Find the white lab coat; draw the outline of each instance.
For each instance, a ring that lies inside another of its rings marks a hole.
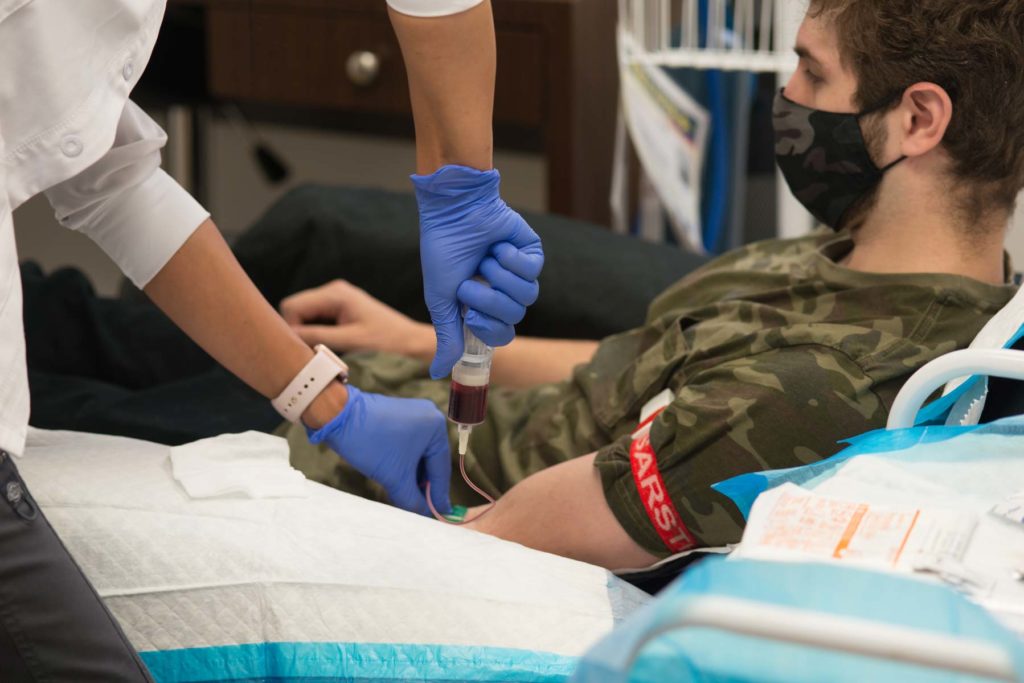
[[[480,4],[483,0],[388,0],[389,6],[393,9],[408,15],[423,17],[431,17],[449,15],[464,11]]]
[[[209,214],[158,166],[167,135],[128,98],[150,58],[167,0],[0,0],[0,449],[17,455],[23,452],[30,413],[22,317],[22,298],[11,212],[30,197],[44,191],[62,224],[91,237],[138,287],[146,286]],[[387,0],[399,12],[420,16],[454,14],[479,4],[482,0]]]

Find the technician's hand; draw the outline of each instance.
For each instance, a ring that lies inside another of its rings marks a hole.
[[[421,471],[431,486],[431,497],[435,507],[442,515],[451,511],[449,493],[451,465],[445,418],[430,401],[419,399],[401,399],[363,392],[349,385],[347,403],[341,413],[331,422],[318,431],[307,430],[312,444],[326,443],[362,474],[382,485],[395,506],[424,515],[431,515],[423,492],[418,484]]]
[[[508,207],[499,195],[500,176],[496,170],[482,171],[460,166],[445,166],[429,176],[413,176],[419,208],[421,232],[421,255],[426,301],[437,336],[437,351],[430,369],[433,378],[448,376],[463,352],[461,302],[469,305],[466,322],[478,337],[491,346],[507,345],[514,337],[514,325],[521,321],[528,306],[536,300],[538,292],[537,279],[544,263],[540,239],[520,215]],[[476,283],[465,283],[479,274],[488,280],[490,287]]]

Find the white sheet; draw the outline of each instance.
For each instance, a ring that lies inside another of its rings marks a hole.
[[[390,642],[493,646],[577,656],[648,598],[602,569],[525,548],[368,501],[306,481],[307,498],[193,500],[172,480],[167,447],[124,438],[31,430],[26,456],[17,464],[37,501],[140,651],[265,642]]]

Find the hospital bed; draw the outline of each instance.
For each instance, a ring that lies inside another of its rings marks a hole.
[[[681,680],[778,681],[821,680],[821,671],[841,672],[828,680],[1024,680],[1019,641],[949,588],[838,568],[710,560],[697,564],[650,605],[648,596],[602,570],[433,522],[308,482],[302,497],[252,500],[233,496],[193,501],[172,478],[167,447],[127,438],[32,430],[28,453],[18,466],[49,519],[125,629],[158,681],[299,681],[319,678],[374,681],[544,681]],[[927,395],[944,380],[979,369],[952,354],[907,385],[906,396]],[[967,353],[1007,359],[1015,369],[1017,358],[978,350]],[[986,411],[994,409],[996,394],[990,391]],[[874,663],[863,655],[899,662]],[[843,589],[807,592],[811,586]]]
[[[720,487],[750,520],[742,542],[729,558],[700,562],[590,652],[573,681],[787,681],[1024,681],[1024,587],[1019,583],[1024,560],[1024,466],[1021,461],[1024,415],[986,425],[934,425],[874,432],[854,439],[846,450],[816,465],[739,477]],[[848,522],[832,504],[807,510],[827,510],[825,520],[806,526],[797,506],[774,507],[794,490],[857,509]],[[885,542],[886,529],[899,529],[901,513],[907,530]],[[878,562],[870,561],[872,543],[882,552]],[[854,548],[855,559],[844,560],[841,548]],[[751,508],[745,505],[758,489],[763,492]],[[885,545],[898,549],[890,565]],[[772,524],[764,524],[774,510],[782,510]],[[895,566],[905,548],[910,560]],[[826,546],[820,542],[823,534],[835,536]],[[949,526],[932,523],[942,514]],[[951,542],[955,532],[965,540]]]
[[[794,483],[813,490],[874,492],[883,501],[894,494],[878,476],[918,474],[919,489],[901,492],[916,504],[952,505],[952,495],[963,494],[955,509],[986,516],[978,525],[994,550],[1007,556],[987,564],[1003,587],[967,589],[961,583],[971,572],[923,580],[834,564],[750,560],[741,551],[728,560],[717,558],[697,563],[650,604],[594,647],[574,675],[573,682],[718,681],[1024,681],[1021,594],[1012,577],[1016,555],[1021,555],[1024,511],[1007,521],[990,516],[991,500],[1023,498],[1024,466],[1019,465],[1024,424],[1024,408],[1024,292],[990,321],[969,349],[947,354],[914,373],[893,404],[887,429],[855,438],[846,450],[821,463],[791,470],[745,475],[715,487],[733,499],[747,517],[758,493]],[[676,558],[662,569],[691,565],[698,556]],[[843,476],[848,483],[827,488]],[[938,399],[928,402],[945,384],[945,390]],[[969,555],[959,569],[969,566]]]
[[[170,448],[129,438],[34,430],[19,468],[40,507],[137,648],[159,683],[341,680],[362,681],[562,681],[570,675],[584,650],[650,598],[604,570],[426,519],[306,481],[287,497],[249,498],[235,492],[194,500],[173,477]],[[207,448],[213,454],[220,448],[215,439]]]
[[[947,354],[933,361],[914,373],[901,390],[891,408],[887,428],[891,430],[908,428],[918,424],[971,425],[992,422],[1002,418],[1024,414],[1024,330],[1024,288],[991,319],[976,337],[968,349]],[[926,401],[945,384],[945,390],[941,398],[923,408]],[[1015,279],[1021,285],[1021,275]]]
[[[591,650],[573,677],[573,683],[637,683],[683,681],[814,683],[827,680],[836,683],[871,681],[920,683],[1024,680],[1024,643],[981,610],[948,587],[845,567],[715,559],[701,563]]]

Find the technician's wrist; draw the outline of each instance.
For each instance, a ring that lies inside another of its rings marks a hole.
[[[480,172],[494,171],[493,158],[493,146],[482,141],[471,149],[454,150],[444,145],[430,145],[417,139],[417,150],[416,177],[426,178],[447,167],[455,167]]]
[[[332,421],[343,411],[348,402],[349,396],[348,387],[340,381],[335,380],[325,388],[309,406],[301,417],[303,424],[311,430],[319,430]]]
[[[458,164],[445,164],[429,175],[413,175],[411,179],[422,210],[425,202],[441,198],[448,205],[483,195],[498,193],[500,185],[500,173],[495,169],[482,170]]]

